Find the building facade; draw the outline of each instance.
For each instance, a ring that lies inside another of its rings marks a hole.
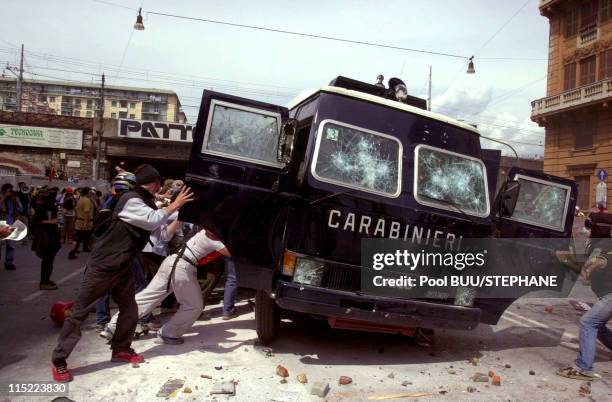
[[[573,179],[579,186],[578,204],[582,209],[591,207],[607,193],[608,207],[612,206],[612,178],[601,181],[597,174],[602,170],[612,175],[612,0],[541,0],[539,6],[540,12],[550,22],[548,76],[546,97],[533,101],[531,118],[546,130],[544,161],[544,172]]]
[[[52,114],[87,118],[98,117],[100,109],[101,90],[100,85],[74,82],[31,80],[23,80],[21,112]],[[104,117],[115,119],[125,118],[130,119],[156,121],[166,121],[178,123],[186,123],[186,117],[181,108],[181,104],[176,93],[169,90],[147,89],[132,87],[106,86],[104,93]],[[17,111],[18,95],[17,80],[14,78],[0,77],[0,110]]]

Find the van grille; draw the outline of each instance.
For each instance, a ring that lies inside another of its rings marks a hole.
[[[360,291],[361,287],[361,273],[360,269],[354,269],[330,265],[323,283],[323,286],[331,289],[347,291]]]

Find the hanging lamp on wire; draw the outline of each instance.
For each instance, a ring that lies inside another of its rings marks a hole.
[[[466,73],[469,74],[474,74],[475,72],[475,70],[473,60],[474,56],[471,56],[469,59],[468,67]]]
[[[136,22],[134,25],[134,29],[136,30],[140,30],[141,31],[145,29],[143,22],[143,18],[141,14],[141,8],[139,8],[139,10]]]

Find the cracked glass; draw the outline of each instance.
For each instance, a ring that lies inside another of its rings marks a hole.
[[[422,147],[418,149],[417,181],[416,186],[418,200],[439,205],[443,208],[453,210],[450,205],[457,206],[466,213],[485,216],[488,212],[488,198],[486,186],[485,171],[480,161],[433,149]]]
[[[204,149],[254,160],[263,161],[269,164],[277,164],[277,150],[279,138],[279,128],[278,117],[216,104],[214,110],[207,141]]]
[[[517,179],[520,184],[520,190],[516,206],[511,218],[540,226],[552,227],[560,230],[564,230],[562,226],[565,214],[568,189],[553,185],[520,178]]]
[[[399,195],[400,144],[396,139],[386,137],[354,128],[327,122],[322,129],[314,172],[319,179],[367,191],[387,194],[391,196]]]

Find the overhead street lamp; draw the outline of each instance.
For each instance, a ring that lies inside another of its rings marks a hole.
[[[473,60],[474,56],[471,56],[469,59],[468,68],[466,72],[468,74],[474,74],[475,72]]]
[[[143,22],[143,18],[141,14],[141,8],[139,8],[139,10],[136,22],[134,25],[134,29],[136,30],[140,30],[141,31],[145,29]]]

